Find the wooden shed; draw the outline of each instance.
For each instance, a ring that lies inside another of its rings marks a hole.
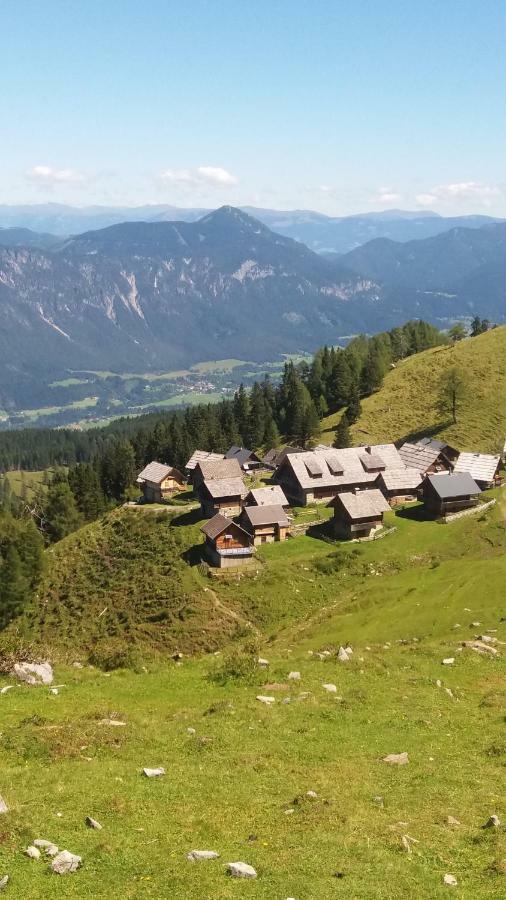
[[[250,490],[245,499],[245,506],[270,506],[274,505],[281,506],[285,509],[289,507],[289,503],[280,485],[270,485],[265,487]]]
[[[389,504],[379,489],[369,489],[361,490],[357,489],[351,492],[338,493],[330,505],[334,507],[334,529],[336,537],[343,539],[363,539],[372,537],[383,525],[383,514],[390,509]]]
[[[420,472],[410,468],[386,470],[378,474],[377,484],[383,494],[392,506],[411,501],[416,500],[418,495],[418,491],[422,483],[422,476]]]
[[[245,507],[242,512],[240,521],[245,530],[251,535],[255,546],[267,543],[282,541],[286,539],[290,522],[282,506],[278,505],[267,505],[265,506],[255,506]]]
[[[251,560],[254,550],[251,537],[244,529],[227,517],[221,514],[217,514],[208,522],[202,526],[201,530],[205,536],[205,554],[211,565],[221,568],[235,567],[243,565]]]
[[[153,461],[146,466],[139,474],[137,478],[137,483],[141,488],[143,493],[144,501],[148,503],[157,502],[162,502],[184,487],[185,480],[183,475],[179,470],[172,466]]]
[[[225,455],[225,459],[236,459],[243,472],[249,472],[263,467],[263,462],[252,450],[234,445],[232,445]]]
[[[427,476],[423,484],[423,496],[425,509],[432,516],[436,518],[443,518],[447,515],[478,505],[481,489],[468,472],[455,473],[438,473]]]
[[[198,488],[198,494],[201,504],[202,514],[208,518],[218,513],[231,517],[238,516],[241,511],[246,490],[242,478],[236,476],[235,478],[213,479],[201,483]]]
[[[491,487],[500,482],[499,471],[501,464],[501,458],[499,454],[495,455],[479,453],[465,452],[460,453],[454,467],[454,472],[467,472],[479,486],[480,488],[485,489]]]

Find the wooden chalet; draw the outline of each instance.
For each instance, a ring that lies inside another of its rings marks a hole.
[[[226,459],[223,457],[219,459],[207,459],[198,461],[193,472],[192,481],[195,491],[199,486],[202,482],[217,479],[237,478],[242,478],[243,473],[238,461],[234,459]]]
[[[238,462],[243,472],[249,472],[263,467],[263,461],[254,452],[248,449],[233,445],[227,452],[225,455],[225,459],[229,460],[234,459]]]
[[[501,480],[499,476],[499,470],[501,466],[501,458],[499,454],[495,455],[476,453],[460,453],[454,467],[454,472],[466,472],[471,476],[481,489],[486,489],[492,487]]]
[[[390,469],[383,471],[378,475],[377,485],[392,507],[393,506],[416,500],[418,496],[418,491],[421,486],[423,479],[421,473],[412,468],[405,468],[403,469]]]
[[[423,483],[423,498],[426,511],[434,518],[442,518],[446,516],[478,505],[481,490],[469,473],[465,472],[437,473],[427,476]]]
[[[203,516],[210,517],[219,513],[231,517],[238,516],[241,511],[246,490],[241,477],[226,478],[206,480],[199,485],[198,492]]]
[[[390,509],[389,503],[378,488],[359,490],[358,488],[350,492],[344,492],[337,494],[330,504],[334,510],[334,531],[337,538],[341,539],[354,540],[370,538],[383,527],[383,514]]]
[[[250,490],[245,499],[245,506],[270,506],[275,505],[280,506],[286,509],[289,505],[288,501],[280,485],[270,485],[265,487]]]
[[[447,443],[426,437],[414,442],[406,442],[400,447],[399,452],[403,465],[408,468],[414,469],[424,474],[430,474],[442,471],[451,471],[459,453]]]
[[[224,454],[210,452],[196,449],[185,465],[185,471],[191,482],[192,480],[194,471],[199,462],[201,462],[205,460],[214,461],[220,460],[224,458]]]
[[[137,478],[137,483],[142,490],[145,503],[162,502],[184,487],[185,481],[183,474],[177,468],[154,461],[146,466],[139,474]]]
[[[262,460],[264,467],[272,470],[276,470],[288,454],[295,453],[304,452],[303,448],[292,446],[286,446],[280,449],[276,448],[273,448],[266,452]]]
[[[204,546],[206,557],[212,566],[223,568],[242,566],[250,561],[254,552],[251,536],[242,528],[229,518],[221,514],[217,514],[202,526],[201,530],[205,536],[205,542]]]
[[[287,498],[296,505],[304,506],[311,503],[329,502],[340,492],[374,486],[381,472],[392,470],[397,470],[405,468],[397,450],[393,444],[384,444],[374,446],[340,449],[321,447],[311,451],[287,455],[273,477],[282,488]]]
[[[285,511],[281,505],[266,505],[264,506],[258,506],[244,507],[240,519],[241,525],[252,537],[254,545],[258,545],[285,540],[288,534],[289,520]]]

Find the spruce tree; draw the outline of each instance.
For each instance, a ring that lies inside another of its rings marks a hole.
[[[351,437],[348,416],[345,410],[337,426],[333,443],[333,448],[347,448],[351,446]]]
[[[362,410],[357,382],[355,381],[351,389],[349,401],[346,413],[348,423],[351,425],[359,420]]]

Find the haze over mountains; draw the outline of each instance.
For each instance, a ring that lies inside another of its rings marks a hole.
[[[499,322],[505,321],[506,222],[478,227],[458,227],[431,237],[402,243],[381,237],[332,260],[281,234],[241,210],[226,206],[195,221],[125,222],[55,242],[47,233],[34,235],[18,226],[0,232],[0,409],[21,401],[27,406],[32,388],[62,373],[79,370],[111,370],[121,372],[169,371],[207,360],[234,358],[266,363],[284,353],[310,352],[323,343],[334,343],[355,332],[372,332],[397,325],[412,317],[426,318],[443,327],[456,318],[478,314]],[[419,219],[395,214],[366,217],[374,228],[418,228],[417,222],[449,222],[430,215]]]

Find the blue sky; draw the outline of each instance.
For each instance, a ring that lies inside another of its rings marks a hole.
[[[5,0],[1,5],[0,102],[0,203],[43,202],[125,204],[163,203],[212,207],[226,203],[281,208],[309,208],[335,215],[393,207],[435,209],[443,214],[484,213],[506,215],[506,115],[506,4],[499,0],[359,0],[147,0]]]

